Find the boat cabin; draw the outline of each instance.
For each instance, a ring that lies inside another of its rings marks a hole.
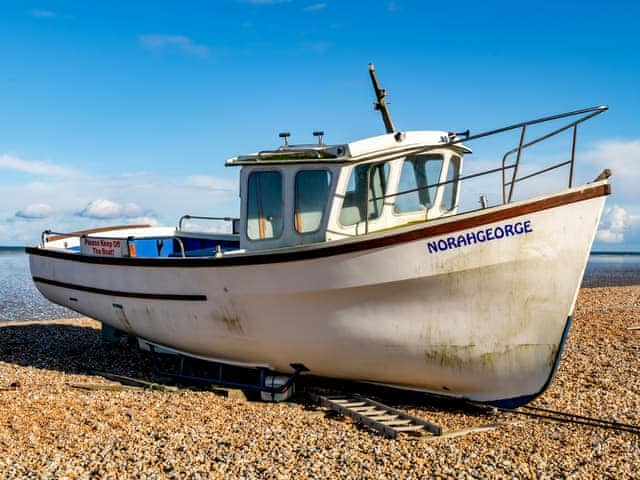
[[[321,142],[311,145],[288,145],[284,133],[285,145],[277,149],[233,158],[227,161],[226,166],[241,166],[240,183],[241,213],[239,233],[241,249],[247,251],[265,250],[346,238],[456,214],[459,198],[459,181],[464,155],[471,150],[459,144],[451,145],[451,133],[435,131],[417,131],[387,134],[343,145],[326,145]]]

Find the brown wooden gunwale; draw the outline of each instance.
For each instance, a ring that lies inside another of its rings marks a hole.
[[[145,228],[151,227],[151,224],[138,224],[136,225],[126,225],[114,226],[102,227],[91,229],[72,232],[68,234],[60,235],[52,235],[47,237],[47,242],[50,242],[72,237],[86,235],[96,233],[100,233],[110,231],[130,229]]]
[[[217,257],[174,257],[166,258],[108,257],[86,256],[75,253],[32,247],[25,248],[27,254],[54,258],[83,263],[147,267],[179,268],[186,267],[219,267],[269,264],[314,259],[373,249],[430,237],[439,236],[504,220],[561,206],[611,194],[611,186],[607,184],[598,184],[551,197],[480,213],[472,216],[446,222],[433,225],[428,222],[417,228],[395,234],[369,238],[359,238],[353,241],[335,244],[331,242],[320,244],[316,247],[298,250],[294,249],[280,252],[252,254],[240,256]]]

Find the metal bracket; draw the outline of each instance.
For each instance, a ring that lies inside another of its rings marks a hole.
[[[291,366],[295,371],[289,375],[287,380],[284,384],[277,386],[267,386],[266,381],[266,375],[274,375],[277,373],[265,368],[257,368],[259,375],[259,380],[255,383],[245,383],[226,379],[224,374],[225,368],[231,366],[220,362],[206,361],[206,363],[217,370],[217,377],[204,377],[184,374],[185,364],[191,357],[182,354],[178,354],[179,364],[177,373],[163,370],[158,365],[158,353],[154,345],[147,343],[151,354],[151,362],[154,373],[160,376],[164,376],[198,383],[211,384],[229,387],[275,394],[285,392],[290,388],[301,373],[309,370],[305,366],[299,363],[292,363]]]

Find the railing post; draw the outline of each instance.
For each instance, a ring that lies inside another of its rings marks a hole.
[[[571,152],[570,167],[569,178],[569,182],[568,187],[571,188],[573,183],[574,164],[575,154],[576,141],[577,135],[577,124],[575,124],[573,128],[572,145]]]
[[[51,230],[47,229],[42,232],[41,237],[42,247],[44,248],[46,243],[47,243],[48,238],[47,238],[48,236],[51,232]]]
[[[191,215],[187,214],[180,217],[178,226],[178,230],[182,230],[182,225],[184,220],[186,219],[190,219],[191,217]]]
[[[503,156],[502,161],[502,167],[501,171],[502,175],[502,205],[506,204],[506,177],[505,164],[508,157],[509,156],[509,152],[508,152]]]
[[[516,180],[521,154],[522,148],[524,141],[526,130],[526,124],[522,126],[522,127],[519,145],[518,147],[516,161],[510,186],[508,200],[509,204],[511,202],[513,193],[514,187]]]

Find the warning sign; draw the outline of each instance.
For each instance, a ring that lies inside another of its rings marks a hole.
[[[128,252],[126,241],[127,240],[110,238],[85,237],[81,237],[81,241],[80,245],[81,249],[81,254],[93,256],[116,257],[120,257],[127,256]]]

